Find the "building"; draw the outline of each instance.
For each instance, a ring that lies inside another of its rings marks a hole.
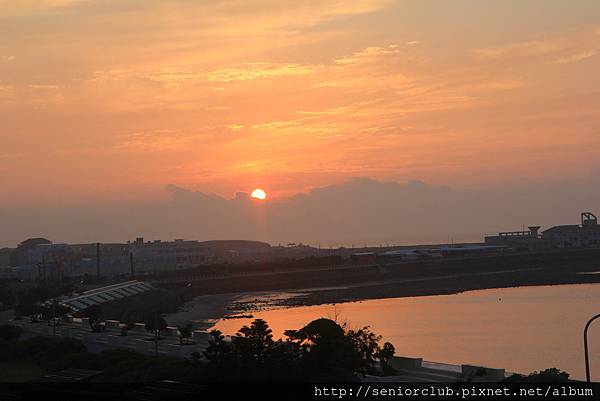
[[[208,247],[213,250],[215,259],[217,261],[243,262],[250,261],[256,261],[261,260],[270,255],[272,251],[272,247],[267,243],[259,241],[245,240],[212,240],[200,242],[200,245]]]
[[[144,242],[143,237],[139,237],[133,242],[129,243],[130,249],[133,255],[137,272],[147,271],[172,270],[197,267],[207,262],[212,257],[214,252],[213,248],[194,240],[189,240],[177,239],[173,241],[165,241],[157,240]]]
[[[32,238],[24,241],[15,249],[7,248],[0,249],[0,267],[16,267],[17,278],[30,280],[61,281],[68,277],[95,276],[119,276],[135,274],[145,274],[161,271],[193,268],[212,263],[227,262],[235,263],[261,260],[270,256],[271,246],[267,243],[257,241],[235,240],[220,240],[200,242],[195,240],[176,239],[172,241],[153,240],[145,242],[143,237],[139,237],[134,241],[123,243],[100,243],[66,244],[54,243],[44,238]],[[13,270],[6,270],[4,276],[13,276]]]
[[[10,257],[10,262],[11,266],[15,267],[19,266],[28,265],[35,263],[32,259],[31,253],[37,246],[47,244],[51,244],[50,240],[43,238],[31,238],[22,242],[18,245],[16,249],[12,250]]]
[[[544,241],[550,243],[553,247],[560,248],[577,248],[600,247],[600,225],[598,225],[597,217],[592,212],[583,212],[581,215],[581,225],[562,225],[553,227],[543,232],[542,237]]]
[[[485,236],[485,244],[488,245],[503,246],[518,249],[533,249],[542,248],[546,246],[540,234],[539,235],[540,226],[531,226],[525,231],[519,231],[501,232],[497,235],[489,236]]]
[[[3,248],[1,249],[0,250],[0,267],[7,267],[11,266],[11,254],[13,250],[14,249],[8,248]]]
[[[540,226],[532,226],[526,231],[502,232],[497,235],[484,237],[486,245],[499,245],[518,250],[535,250],[555,248],[579,248],[600,247],[600,225],[598,225],[597,217],[592,212],[583,212],[581,215],[581,223],[578,225],[563,225],[552,227],[539,234]]]

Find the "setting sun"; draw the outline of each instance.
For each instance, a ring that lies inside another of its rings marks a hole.
[[[265,200],[267,195],[266,194],[264,190],[256,188],[251,194],[252,198],[260,199],[261,200]]]

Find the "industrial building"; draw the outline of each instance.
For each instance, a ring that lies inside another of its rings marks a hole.
[[[142,237],[138,237],[134,242],[130,243],[130,252],[132,252],[139,270],[150,271],[181,269],[199,266],[204,263],[212,257],[214,253],[212,248],[202,244],[198,241],[190,240],[177,239],[173,241],[165,241],[157,240],[145,242]]]
[[[497,235],[485,237],[485,244],[488,245],[504,246],[517,249],[537,249],[545,247],[545,244],[540,234],[539,235],[540,226],[531,226],[525,231],[519,231],[501,232]]]
[[[592,212],[585,212],[581,214],[581,221],[580,225],[566,225],[556,226],[544,231],[542,235],[543,239],[549,243],[554,247],[559,248],[577,248],[600,247],[600,227],[598,224],[597,218]]]
[[[600,247],[600,227],[597,222],[597,218],[592,212],[583,212],[581,215],[581,221],[579,225],[562,225],[553,227],[546,230],[539,234],[540,226],[532,226],[526,231],[502,232],[497,235],[485,237],[485,243],[491,245],[501,245],[516,249],[524,249],[535,250],[557,248],[581,248]]]

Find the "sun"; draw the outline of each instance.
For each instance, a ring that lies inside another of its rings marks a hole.
[[[256,199],[265,200],[267,196],[265,191],[261,189],[257,188],[251,193],[251,197]]]

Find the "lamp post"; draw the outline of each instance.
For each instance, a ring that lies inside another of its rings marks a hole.
[[[53,299],[52,302],[52,314],[53,332],[53,336],[56,336],[56,303],[57,303],[56,299]]]
[[[155,332],[155,356],[158,356],[158,342],[159,338],[158,321],[158,314],[159,313],[155,312],[154,324]]]
[[[598,314],[589,319],[589,320],[586,324],[584,330],[584,355],[585,359],[586,377],[586,381],[588,382],[592,381],[590,379],[589,354],[588,349],[588,341],[587,336],[589,327],[593,321],[599,318],[600,318],[600,314]]]

